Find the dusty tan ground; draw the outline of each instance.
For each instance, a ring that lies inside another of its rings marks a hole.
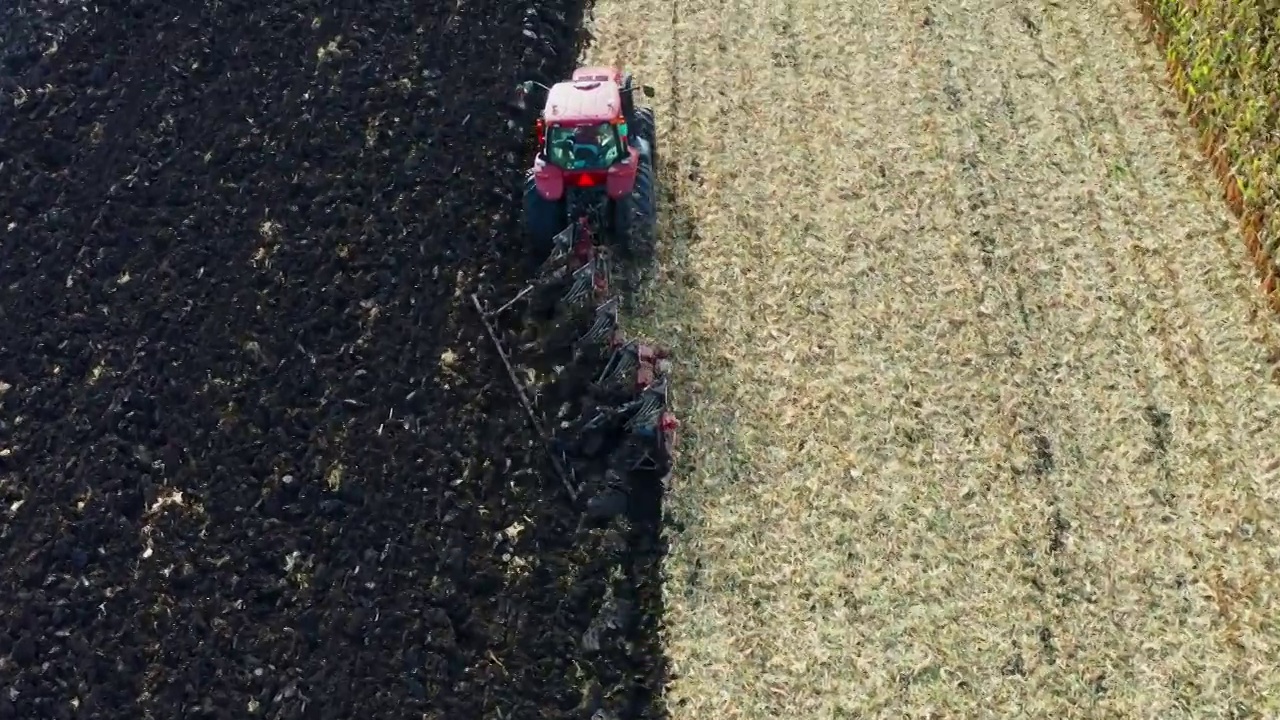
[[[1277,502],[1280,396],[1270,378],[1280,330],[1263,308],[1225,211],[1206,189],[1149,49],[1137,47],[1116,2],[1021,0],[598,0],[592,60],[626,62],[657,88],[669,257],[657,293],[664,304],[651,322],[685,354],[682,403],[694,445],[674,497],[668,635],[676,673],[668,700],[675,720],[741,718],[968,717],[1275,717],[1280,710]]]

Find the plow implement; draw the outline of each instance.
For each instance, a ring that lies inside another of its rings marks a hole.
[[[531,424],[545,446],[551,466],[574,502],[593,478],[614,492],[633,481],[667,483],[672,469],[678,422],[670,407],[671,354],[666,348],[627,337],[619,322],[620,295],[615,293],[609,247],[597,244],[594,226],[585,215],[556,235],[551,254],[532,283],[491,311],[475,294],[471,301],[483,320],[490,339],[499,354]],[[513,363],[513,351],[535,352],[558,370],[545,383],[534,387],[522,380]],[[494,322],[503,313],[521,313],[519,348],[507,347]]]
[[[515,295],[488,306],[473,294],[472,299],[504,364],[530,422],[545,447],[551,466],[573,501],[587,495],[587,505],[600,509],[600,499],[640,488],[666,487],[671,472],[678,422],[670,407],[670,353],[665,348],[625,336],[619,317],[626,291],[654,256],[656,233],[656,127],[652,109],[635,105],[637,90],[651,98],[653,89],[635,84],[630,74],[610,67],[583,67],[570,80],[548,87],[530,81],[519,86],[516,107],[526,114],[541,106],[534,122],[537,150],[523,187],[523,229],[529,258],[540,263],[532,281]],[[515,364],[532,357],[548,371],[544,377],[523,379]],[[514,324],[520,329],[508,337],[499,332],[496,321],[502,315],[505,328]],[[541,105],[529,102],[535,90],[546,91]]]

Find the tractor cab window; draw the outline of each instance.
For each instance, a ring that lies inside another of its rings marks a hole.
[[[548,128],[546,153],[551,163],[567,170],[575,171],[607,168],[616,162],[621,154],[621,143],[613,125],[609,123],[573,127],[553,126]]]

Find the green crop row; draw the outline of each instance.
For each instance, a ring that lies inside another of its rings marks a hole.
[[[1240,216],[1259,267],[1266,275],[1269,292],[1275,292],[1275,263],[1280,245],[1280,0],[1142,0],[1166,55],[1171,79],[1187,103],[1209,153],[1225,183],[1227,198]]]

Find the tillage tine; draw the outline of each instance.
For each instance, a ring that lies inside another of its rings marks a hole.
[[[585,301],[595,287],[595,261],[591,260],[573,273],[573,280],[570,288],[562,297],[562,301],[568,304],[577,305]]]
[[[639,365],[638,341],[632,340],[615,349],[596,381],[597,385],[603,386],[613,382],[624,382],[627,376],[635,371]]]
[[[656,431],[663,411],[665,410],[668,378],[664,375],[658,378],[640,394],[640,406],[627,424],[627,429],[645,434]]]
[[[604,344],[618,326],[618,311],[619,301],[618,297],[613,297],[598,307],[595,312],[592,325],[580,339],[580,344]]]

